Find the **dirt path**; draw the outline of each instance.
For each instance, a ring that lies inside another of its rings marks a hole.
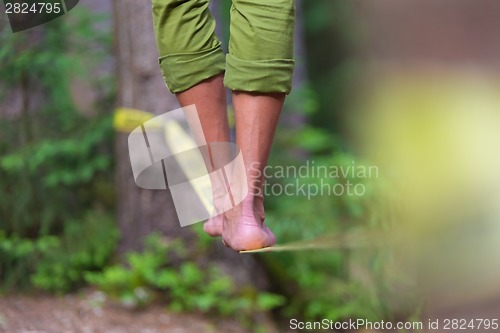
[[[169,313],[163,306],[153,305],[142,311],[130,310],[106,300],[103,294],[93,291],[86,291],[76,295],[68,295],[60,297],[46,296],[27,296],[13,295],[0,298],[0,332],[17,333],[117,333],[189,333],[206,332],[249,333],[237,321],[230,319],[216,320],[200,315]]]

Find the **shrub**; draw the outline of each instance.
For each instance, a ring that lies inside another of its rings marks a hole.
[[[139,307],[144,306],[154,300],[167,300],[169,310],[180,312],[207,312],[223,316],[228,315],[235,316],[246,321],[254,312],[270,310],[284,303],[284,297],[275,294],[264,292],[257,292],[250,288],[237,290],[233,281],[216,267],[206,267],[188,257],[184,250],[184,245],[180,239],[167,241],[158,234],[152,234],[147,238],[145,250],[141,253],[134,252],[127,254],[127,265],[117,265],[108,267],[101,272],[90,272],[86,274],[86,280],[90,283],[94,284],[108,294],[120,299],[123,304],[133,307]],[[172,258],[181,259],[181,263],[177,265],[173,263]]]

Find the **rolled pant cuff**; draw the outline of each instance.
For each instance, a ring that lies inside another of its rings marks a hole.
[[[192,53],[184,53],[167,55],[159,58],[159,64],[167,86],[172,93],[182,92],[204,80],[224,72],[225,68],[225,57],[219,45],[211,49]]]
[[[224,83],[226,87],[232,90],[236,90],[250,92],[273,93],[291,93],[294,64],[294,59],[247,60],[242,60],[237,58],[231,54],[226,54],[226,70],[224,79]]]

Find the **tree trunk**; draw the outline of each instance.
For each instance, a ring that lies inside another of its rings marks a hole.
[[[158,66],[158,56],[154,36],[151,11],[151,3],[147,0],[121,0],[113,2],[115,47],[116,56],[117,86],[117,95],[116,106],[132,108],[156,114],[162,114],[178,107],[175,97],[167,90]],[[154,231],[159,231],[168,236],[176,237],[188,235],[188,229],[180,227],[169,190],[149,190],[141,189],[135,184],[129,159],[127,133],[116,133],[116,177],[118,200],[117,215],[122,237],[119,248],[120,255],[128,251],[141,249],[143,238]]]

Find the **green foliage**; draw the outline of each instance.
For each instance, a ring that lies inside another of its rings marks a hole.
[[[112,182],[112,123],[109,115],[92,118],[81,114],[74,103],[70,89],[74,78],[87,79],[96,91],[102,92],[97,101],[96,107],[106,109],[112,107],[109,96],[113,94],[113,88],[103,87],[105,77],[90,78],[88,74],[110,51],[109,34],[95,27],[98,20],[90,13],[81,10],[69,19],[59,19],[24,33],[14,34],[7,30],[0,32],[0,88],[2,105],[12,106],[11,98],[17,95],[21,99],[18,111],[7,110],[13,114],[0,120],[0,211],[2,227],[8,237],[15,234],[21,237],[34,238],[58,233],[66,221],[79,218],[84,211],[99,206],[110,209],[113,203]]]
[[[47,255],[47,253],[60,247],[60,242],[59,238],[52,236],[47,236],[39,238],[35,240],[27,239],[16,236],[7,237],[4,231],[0,231],[0,273],[1,287],[7,289],[13,287],[25,287],[30,283],[29,279],[36,269],[36,265],[41,258]]]
[[[45,290],[58,293],[66,292],[82,285],[84,281],[83,276],[84,271],[101,269],[107,263],[115,248],[118,238],[118,232],[111,216],[97,213],[88,213],[83,219],[69,221],[65,224],[62,236],[43,236],[36,239],[21,238],[14,235],[7,238],[4,231],[0,232],[0,273],[3,288],[22,287],[33,286]]]
[[[301,317],[311,321],[326,318],[333,320],[344,320],[352,317],[379,320],[392,315],[381,296],[385,286],[377,284],[379,280],[375,280],[381,272],[373,265],[380,254],[370,249],[368,253],[359,250],[338,249],[340,250],[322,249],[267,254],[263,259],[277,285],[289,286],[280,292],[291,296],[285,307],[284,312],[287,317]],[[267,211],[267,222],[282,244],[299,240],[311,240],[329,235],[347,234],[352,229],[370,230],[368,222],[369,214],[361,198],[321,196],[314,197],[309,200],[299,196],[281,196],[272,201],[271,209]],[[366,276],[354,274],[350,269],[361,265]],[[361,251],[361,255],[358,259],[355,251]],[[314,182],[303,180],[307,185]]]
[[[7,28],[0,32],[0,105],[7,108],[0,121],[0,284],[3,289],[35,287],[54,292],[64,292],[83,284],[82,272],[102,268],[114,249],[117,239],[116,227],[109,213],[114,205],[112,149],[113,132],[111,118],[107,111],[112,107],[113,86],[105,75],[100,73],[92,78],[94,70],[111,51],[110,34],[96,25],[101,19],[82,9],[72,14],[22,33],[12,34]],[[95,105],[97,116],[84,115],[74,101],[71,88],[75,79],[86,80],[98,94]]]
[[[0,201],[0,213],[5,231],[30,236],[38,234],[46,235],[57,229],[66,221],[77,217],[84,208],[99,202],[101,206],[105,203],[112,201],[113,193],[105,189],[112,187],[109,179],[106,185],[99,181],[111,176],[109,170],[112,165],[112,160],[103,143],[111,140],[111,118],[107,117],[86,123],[81,132],[59,140],[53,139],[42,139],[35,143],[11,151],[0,158],[0,196],[9,199]],[[100,183],[102,188],[96,188]]]
[[[307,72],[311,88],[317,97],[316,101],[318,111],[309,118],[310,123],[327,130],[346,133],[343,124],[345,119],[346,105],[352,98],[356,98],[358,86],[356,86],[359,66],[353,51],[358,47],[362,36],[360,21],[357,16],[355,6],[352,2],[346,1],[314,0],[316,1],[301,1],[304,32],[305,51],[307,64]]]
[[[111,156],[104,154],[100,154],[96,151],[102,141],[109,138],[111,131],[111,117],[104,117],[95,121],[91,121],[76,135],[66,138],[57,140],[53,139],[43,139],[36,143],[25,147],[0,158],[0,167],[7,176],[13,177],[18,176],[19,171],[23,171],[25,176],[36,174],[40,170],[46,170],[41,179],[42,184],[45,188],[50,189],[60,186],[70,186],[88,182],[97,173],[108,169],[111,164]]]
[[[382,251],[375,248],[361,249],[340,248],[335,250],[329,249],[268,253],[261,256],[280,291],[290,299],[283,308],[283,314],[288,317],[316,320],[327,318],[334,320],[345,320],[349,318],[365,318],[373,320],[388,319],[398,316],[408,316],[412,314],[413,300],[409,296],[402,302],[398,290],[411,290],[407,284],[401,289],[403,276],[386,276],[389,251]],[[387,215],[383,208],[386,203],[382,176],[377,171],[369,177],[364,177],[360,174],[348,172],[344,175],[340,174],[336,177],[306,175],[301,177],[293,174],[283,177],[267,178],[268,189],[275,185],[279,188],[291,184],[296,188],[300,186],[330,186],[352,184],[361,184],[364,190],[363,195],[339,195],[326,193],[308,196],[292,190],[291,195],[266,193],[266,222],[275,233],[280,243],[308,240],[312,242],[317,238],[330,236],[346,235],[355,230],[369,234],[373,231],[384,230],[388,225]],[[341,148],[338,137],[320,128],[306,125],[294,131],[278,131],[273,154],[270,163],[274,170],[280,167],[295,167],[295,170],[309,163],[308,171],[334,167],[338,170],[346,170],[354,165],[367,169],[373,166]],[[301,147],[307,159],[298,159],[291,154],[296,147]]]
[[[59,248],[47,253],[45,257],[40,261],[32,278],[32,283],[39,288],[50,291],[59,292],[65,292],[82,285],[84,281],[83,272],[90,270],[98,270],[103,268],[108,262],[115,249],[118,239],[118,231],[111,216],[94,213],[88,213],[82,221],[70,221],[66,224]]]
[[[225,316],[229,315],[238,317],[244,320],[257,311],[267,311],[283,304],[283,296],[263,292],[259,293],[251,289],[237,290],[232,280],[228,277],[217,267],[207,267],[187,257],[184,245],[180,240],[167,241],[157,234],[152,234],[147,238],[144,252],[140,253],[132,252],[127,255],[127,266],[117,265],[106,268],[103,272],[87,273],[86,278],[88,282],[96,285],[108,294],[118,298],[126,305],[135,307],[144,306],[155,299],[166,299],[170,310],[180,312],[190,312],[195,311],[212,313]],[[174,260],[181,260],[179,264],[175,264]]]

